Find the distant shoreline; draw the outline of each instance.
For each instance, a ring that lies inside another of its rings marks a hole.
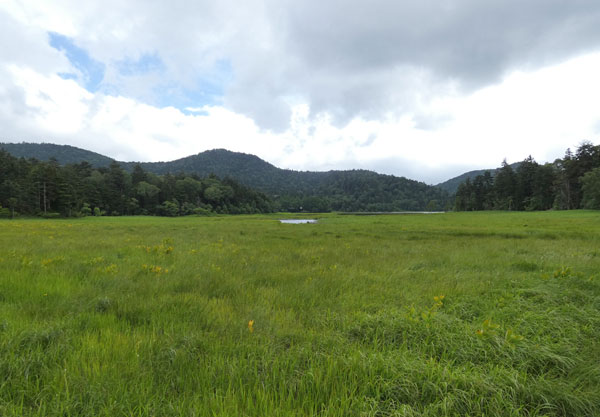
[[[440,214],[447,213],[444,211],[396,211],[394,212],[340,212],[337,214],[344,215],[393,215],[414,214]]]

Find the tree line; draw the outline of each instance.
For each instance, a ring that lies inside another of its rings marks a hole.
[[[385,175],[363,170],[351,170],[347,171],[331,171],[323,174],[323,178],[310,193],[302,192],[285,195],[276,200],[285,211],[296,211],[300,206],[303,210],[317,212],[335,211],[346,212],[390,212],[407,210],[412,211],[429,210],[427,211],[447,210],[452,200],[447,192],[437,187],[430,186],[420,182],[390,175]]]
[[[89,212],[112,215],[124,214],[171,215],[183,215],[197,213],[253,213],[275,211],[304,212],[356,211],[445,210],[450,208],[453,201],[448,193],[442,189],[404,178],[361,170],[318,172],[301,172],[279,169],[253,156],[221,150],[215,150],[166,163],[123,163],[77,148],[47,144],[23,144],[11,144],[0,156],[0,204],[3,208],[0,215],[11,216],[13,211],[28,215],[59,216],[85,215]],[[38,155],[42,161],[34,158],[18,158],[9,152],[13,149],[23,154]],[[45,158],[49,152],[54,153],[64,162]],[[209,172],[217,172],[227,179],[221,180]],[[92,159],[82,163],[80,158],[91,158]],[[100,160],[105,165],[92,165]],[[175,175],[169,172],[187,172]]]
[[[455,211],[488,210],[534,210],[563,209],[600,209],[600,145],[596,146],[589,142],[583,142],[574,153],[568,148],[563,158],[556,159],[553,163],[539,164],[530,156],[513,168],[505,160],[500,168],[493,174],[488,171],[464,182],[457,189],[454,207]]]
[[[129,174],[115,161],[107,167],[94,168],[87,162],[61,166],[56,160],[42,162],[35,159],[17,158],[0,149],[0,217],[13,217],[18,214],[51,217],[67,217],[87,215],[151,215],[174,216],[193,214],[207,215],[213,213],[246,214],[271,212],[275,210],[272,201],[264,194],[242,185],[230,178],[220,179],[213,175],[203,178],[196,175],[176,174],[157,175],[147,172],[137,164]]]

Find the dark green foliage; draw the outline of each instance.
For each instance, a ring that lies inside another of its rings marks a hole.
[[[492,173],[499,170],[473,170],[475,171],[470,171],[436,185],[436,187],[440,188],[446,191],[451,194],[453,194],[457,192],[459,186],[463,183],[468,179],[472,181],[476,176],[483,175],[487,172],[493,175]]]
[[[34,159],[17,159],[4,150],[0,150],[0,207],[4,207],[0,213],[1,217],[13,217],[18,213],[29,215],[39,215],[46,218],[99,215],[131,215],[142,214],[172,216],[194,214],[199,209],[201,214],[214,213],[258,213],[273,212],[274,205],[264,194],[247,188],[231,179],[221,180],[214,176],[202,179],[181,174],[158,176],[147,173],[138,164],[131,175],[113,160],[108,168],[94,169],[89,163],[61,166],[55,158],[45,163]]]
[[[559,159],[551,164],[540,165],[530,156],[518,164],[516,171],[504,161],[501,168],[495,171],[495,176],[490,176],[490,171],[486,171],[484,175],[478,175],[472,180],[468,177],[457,189],[455,200],[455,211],[484,210],[547,210],[553,208],[559,209],[600,208],[600,196],[598,174],[591,173],[600,168],[600,146],[595,146],[588,142],[583,142],[574,156],[568,149],[563,159]]]
[[[0,207],[0,218],[10,218],[11,216],[11,210],[7,209],[9,208],[4,208]]]
[[[583,194],[583,207],[590,209],[600,209],[600,167],[598,167],[584,174],[584,175],[581,179]]]
[[[439,207],[445,207],[449,196],[444,190],[429,186],[423,183],[400,177],[379,174],[364,170],[316,172],[284,170],[276,167],[253,155],[232,152],[222,149],[217,149],[169,162],[145,163],[136,164],[130,163],[121,164],[126,168],[140,166],[149,172],[166,175],[181,172],[204,176],[214,174],[222,178],[229,177],[249,187],[254,188],[273,196],[280,210],[289,211],[323,212],[334,211],[378,211],[425,210],[431,200],[436,200]],[[206,191],[205,197],[209,200],[214,196],[227,191],[213,188]]]
[[[504,160],[500,169],[495,178],[494,189],[496,198],[494,207],[503,210],[512,210],[514,206],[514,197],[516,189],[516,176],[511,166],[507,164],[506,160]]]
[[[35,157],[43,162],[54,156],[59,164],[87,161],[88,178],[83,186],[94,199],[87,202],[92,206],[100,205],[100,198],[107,206],[106,211],[128,214],[151,212],[164,201],[187,201],[201,207],[193,181],[212,175],[221,178],[232,178],[235,182],[260,191],[272,197],[276,209],[290,211],[324,212],[333,211],[391,211],[444,209],[450,204],[449,194],[445,190],[401,177],[382,175],[367,170],[307,172],[280,169],[253,155],[232,152],[222,149],[208,151],[174,161],[150,163],[118,162],[108,158],[99,161],[96,154],[76,148],[47,144],[1,144],[6,150],[18,156]],[[202,198],[209,204],[220,207],[221,212],[253,212],[252,206],[241,209],[216,201],[230,199],[231,191],[224,187],[202,188]],[[120,171],[115,168],[118,164],[131,174],[126,185],[136,189],[130,196],[138,201],[134,203],[122,193],[123,185]],[[92,171],[94,166],[102,176],[110,172],[111,188],[102,187],[103,180]],[[162,175],[159,193],[147,185],[158,186],[155,175]],[[186,182],[182,183],[181,173],[186,173]],[[68,198],[66,205],[71,207],[74,203]],[[238,189],[237,194],[246,193]],[[73,154],[66,157],[70,150]]]
[[[47,161],[53,158],[61,165],[73,164],[77,164],[83,161],[87,162],[94,167],[108,167],[113,161],[113,159],[94,152],[67,145],[59,145],[47,143],[0,143],[0,149],[4,149],[12,155],[18,158],[33,158],[42,161]]]
[[[469,178],[472,182],[478,175],[484,175],[487,171],[493,178],[497,175],[502,168],[501,168],[470,171],[436,185],[437,187],[442,189],[450,194],[455,194],[457,191],[459,186],[463,183]],[[512,170],[516,170],[521,162],[519,162],[508,165]]]

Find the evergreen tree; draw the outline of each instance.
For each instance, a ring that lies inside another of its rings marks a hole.
[[[495,201],[494,208],[501,210],[512,210],[516,209],[515,204],[516,180],[516,176],[512,168],[505,159],[502,163],[501,167],[494,177],[494,183]]]
[[[531,156],[522,161],[517,170],[516,175],[515,201],[517,210],[534,210],[538,209],[536,202],[532,200],[533,195],[534,181],[538,165]]]
[[[147,181],[147,174],[143,169],[139,163],[135,164],[133,169],[131,175],[132,186],[135,187],[141,182],[143,181]]]
[[[582,185],[583,197],[583,207],[587,209],[600,209],[600,166],[591,170],[584,174],[581,181]]]

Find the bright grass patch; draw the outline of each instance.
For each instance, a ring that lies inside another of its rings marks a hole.
[[[319,223],[290,226],[279,223],[281,215],[167,219],[146,217],[0,221],[0,416],[584,416],[600,415],[600,219],[598,212],[572,211],[529,213],[451,213],[432,216],[319,216]]]

